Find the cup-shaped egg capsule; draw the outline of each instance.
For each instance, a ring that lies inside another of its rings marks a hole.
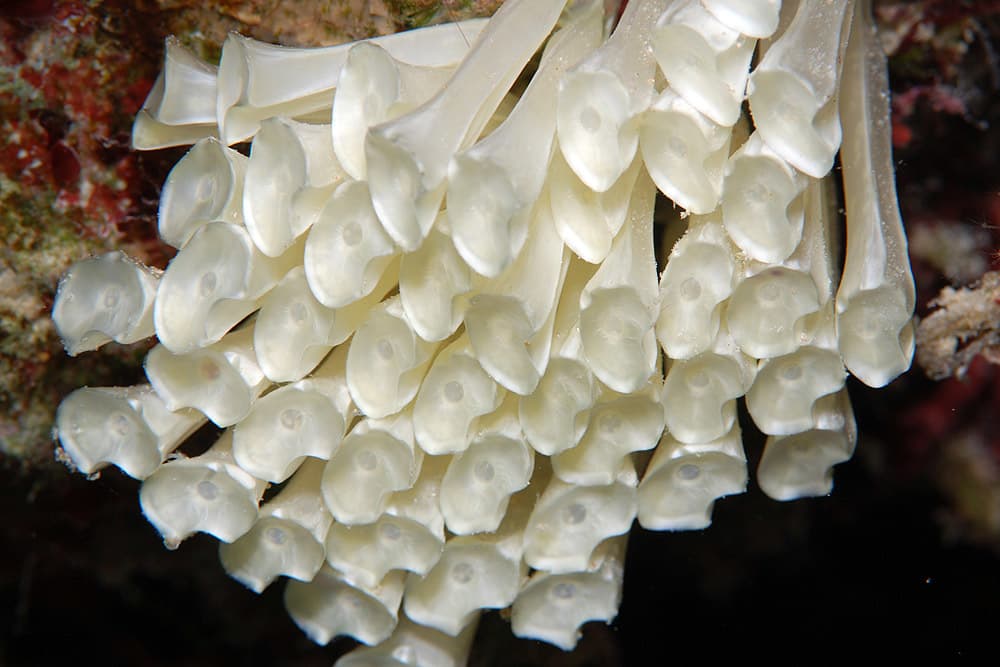
[[[257,248],[266,255],[275,257],[283,253],[316,221],[334,186],[344,175],[334,155],[328,128],[300,123],[282,117],[264,121],[252,144],[246,175],[243,198],[243,210],[246,227]]]
[[[297,267],[288,273],[279,285],[265,296],[256,318],[254,330],[254,344],[260,366],[268,378],[276,382],[296,381],[308,375],[327,356],[331,349],[348,339],[397,281],[396,265],[391,265],[383,274],[378,284],[370,294],[342,308],[331,309],[320,303],[310,290],[302,267]]]
[[[322,111],[329,118],[333,90],[348,47],[344,45],[322,49],[292,48],[261,42],[234,32],[229,34],[223,45],[219,66],[216,106],[216,117],[222,141],[228,145],[251,139],[260,130],[262,121],[278,117],[290,118]]]
[[[154,312],[157,336],[167,348],[176,353],[186,353],[219,340],[229,329],[256,309],[256,301],[247,298],[246,284],[254,250],[247,242],[246,234],[232,226],[215,223],[201,228],[198,233],[170,263],[161,281]]]
[[[410,663],[429,667],[462,667],[468,664],[470,654],[478,623],[472,622],[458,636],[453,637],[431,628],[412,622],[404,614],[391,636],[377,646],[356,648],[342,657],[335,663],[335,667],[404,667],[406,660],[415,659]]]
[[[638,145],[637,123],[631,122],[633,111],[628,90],[613,72],[601,70],[597,71],[574,71],[566,76],[560,86],[557,115],[560,151],[583,183],[596,192],[606,192],[629,165]]]
[[[305,271],[311,289],[318,300],[328,307],[342,307],[360,299],[373,291],[396,252],[395,246],[382,227],[372,208],[368,189],[365,183],[352,181],[343,184],[335,192],[310,232],[305,249]]]
[[[839,355],[835,352],[815,347],[807,346],[787,355],[764,362],[747,394],[747,408],[761,432],[771,435],[789,435],[810,429],[814,423],[814,405],[818,399],[841,389],[846,379],[846,372]]]
[[[490,413],[498,408],[506,392],[483,370],[473,353],[467,339],[463,337],[444,350],[434,361],[418,392],[413,409],[414,430],[416,441],[425,452],[433,455],[462,452],[467,448],[474,433],[473,429],[480,416]]]
[[[254,491],[235,481],[224,472],[198,466],[165,465],[144,482],[140,494],[140,501],[144,514],[169,543],[176,543],[196,532],[205,532],[223,541],[235,540],[251,528],[257,516],[257,506]]]
[[[364,152],[364,139],[368,128],[390,118],[390,110],[397,101],[400,93],[400,75],[395,59],[375,43],[362,41],[353,45],[349,51],[339,77],[338,85],[334,97],[332,115],[332,133],[335,150],[342,164],[354,179],[364,180],[366,171]]]
[[[472,272],[456,251],[450,236],[434,228],[417,251],[404,254],[401,261],[399,277],[400,300],[408,320],[416,333],[425,341],[440,341],[454,333],[462,322],[467,299],[461,297],[472,289]]]
[[[915,301],[914,283],[907,252],[907,245],[895,191],[889,101],[884,92],[887,88],[887,63],[867,6],[863,2],[855,7],[854,26],[844,65],[844,94],[841,99],[841,112],[844,116],[843,175],[847,217],[847,249],[842,278],[836,299],[841,353],[850,372],[871,387],[882,387],[908,368],[914,352],[914,332],[912,318]]]
[[[640,145],[644,162],[654,182],[663,193],[684,209],[697,214],[706,214],[715,209],[721,198],[724,168],[727,161],[731,130],[706,117],[668,88],[644,115],[640,131]]]
[[[781,3],[774,0],[701,0],[702,4],[718,21],[731,28],[751,37],[764,38],[771,36],[778,26]]]
[[[525,241],[532,202],[522,200],[506,171],[490,160],[461,154],[452,159],[448,187],[448,213],[453,240],[457,250],[467,264],[479,274],[489,277],[496,277],[513,261]]]
[[[318,302],[309,290],[303,269],[297,266],[262,300],[254,330],[254,345],[261,368],[270,379],[277,382],[295,381],[305,376],[326,356],[335,344],[342,342],[330,336],[338,320],[337,313]]]
[[[422,575],[427,573],[439,558],[443,547],[443,541],[422,524],[412,519],[384,514],[373,523],[358,525],[333,524],[327,534],[326,543],[327,561],[349,581],[367,587],[374,587],[392,570],[403,570]]]
[[[757,472],[757,483],[767,495],[777,500],[790,500],[805,497],[828,495],[833,488],[833,466],[850,458],[854,450],[857,438],[856,426],[849,396],[845,388],[838,392],[819,399],[815,405],[814,414],[816,418],[815,427],[804,432],[788,436],[769,436]]]
[[[520,395],[532,393],[547,365],[550,352],[556,306],[565,276],[565,250],[553,224],[549,207],[541,200],[532,214],[530,237],[514,263],[496,280],[485,286],[482,292],[471,298],[465,314],[466,330],[475,353],[483,367],[499,384]]]
[[[158,214],[158,229],[160,237],[167,243],[178,248],[183,247],[200,227],[212,221],[221,221],[237,224],[242,222],[243,185],[246,171],[247,158],[236,151],[228,148],[214,138],[206,138],[197,142],[173,168],[167,177],[161,193]]]
[[[578,572],[587,570],[595,547],[607,538],[626,533],[635,518],[637,509],[635,485],[622,480],[606,486],[583,486],[568,484],[553,477],[533,510],[524,537],[524,560],[533,568],[555,573]]]
[[[349,636],[367,645],[376,645],[388,638],[395,628],[404,584],[403,572],[392,572],[375,587],[367,588],[347,583],[339,572],[325,565],[311,582],[290,581],[285,589],[284,596],[285,607],[294,622],[311,639],[318,644],[325,645],[337,636]]]
[[[630,393],[645,385],[655,368],[658,352],[653,326],[659,309],[655,261],[652,244],[652,224],[655,188],[649,177],[641,172],[629,200],[626,224],[615,239],[608,255],[580,293],[579,327],[583,356],[594,373],[605,385],[620,393]]]
[[[280,576],[284,576],[301,581],[313,580],[323,563],[324,551],[322,546],[309,531],[295,522],[275,517],[263,517],[257,521],[249,531],[233,543],[220,545],[220,560],[227,573],[258,594]]]
[[[323,502],[320,490],[320,481],[323,465],[320,461],[310,461],[271,499],[261,507],[258,520],[249,531],[233,543],[220,545],[219,557],[228,574],[259,594],[277,577],[284,576],[302,581],[311,581],[324,563],[323,539],[333,519]]]
[[[745,492],[748,477],[739,427],[737,423],[727,434],[715,440],[694,444],[681,443],[669,434],[664,435],[646,470],[638,492],[638,520],[643,527],[653,530],[697,530],[709,526],[715,501],[726,496]]]
[[[366,159],[373,206],[389,238],[408,253],[417,250],[431,229],[445,191],[444,185],[439,183],[437,188],[429,188],[424,185],[421,168],[413,155],[386,136],[382,136],[378,127],[370,129],[366,139]]]
[[[139,496],[143,513],[163,537],[167,545],[175,545],[196,532],[205,532],[224,542],[232,542],[244,534],[252,527],[258,516],[258,502],[266,486],[231,462],[231,437],[227,432],[214,446],[201,456],[189,459],[176,459],[165,464],[143,482]]]
[[[212,344],[219,340],[234,326],[258,308],[258,300],[278,283],[288,270],[301,262],[301,250],[292,249],[279,258],[266,257],[254,247],[247,233],[242,227],[221,223],[211,223],[199,229],[189,242],[170,262],[160,282],[154,309],[154,324],[161,343],[175,353],[184,353]]]
[[[168,36],[165,41],[163,70],[156,80],[143,105],[143,109],[158,122],[173,126],[216,124],[217,67],[203,61],[182,45],[176,37]]]
[[[643,386],[654,371],[657,357],[657,348],[652,316],[635,289],[628,286],[606,289],[597,289],[590,293],[588,305],[582,309],[580,317],[580,330],[585,358],[595,376],[608,386],[618,392],[629,393]]]
[[[498,128],[470,148],[456,155],[449,164],[448,185],[448,213],[452,235],[458,252],[475,271],[487,277],[496,277],[516,258],[525,240],[531,209],[542,192],[555,134],[557,85],[566,70],[599,44],[601,32],[600,12],[591,6],[581,11],[550,38],[539,68],[513,110]],[[547,201],[538,203],[548,208]]]
[[[745,462],[720,453],[690,454],[673,459],[656,470],[655,474],[647,474],[639,488],[639,521],[645,528],[655,530],[699,530],[709,526],[715,501],[721,497],[744,492],[746,488],[747,474]]]
[[[414,399],[437,345],[421,340],[408,324],[398,299],[390,299],[374,309],[367,320],[358,330],[351,341],[347,359],[347,380],[351,395],[356,405],[369,417],[381,418],[398,412]]]
[[[585,572],[554,574],[541,571],[534,573],[531,578],[522,588],[511,608],[511,627],[515,636],[542,640],[567,651],[573,650],[580,638],[582,625],[589,621],[611,621],[617,614],[621,599],[624,579],[624,549],[626,537],[611,539],[599,546],[595,553],[596,566]]]
[[[329,397],[318,391],[287,385],[264,396],[255,403],[247,416],[234,428],[234,457],[241,467],[260,478],[279,483],[290,477],[307,456],[328,461],[339,445],[345,432],[345,419]]]
[[[766,147],[756,132],[740,150],[730,157],[727,167],[722,199],[723,222],[729,235],[738,246],[752,258],[765,263],[778,263],[784,261],[798,246],[803,230],[803,204],[800,196],[805,186],[804,178]]]
[[[771,44],[750,78],[747,90],[749,104],[757,129],[771,148],[790,164],[813,177],[820,178],[832,169],[835,154],[840,146],[842,133],[837,104],[837,93],[847,35],[851,32],[850,17],[847,12],[851,4],[846,0],[819,3],[800,2],[792,20],[781,35]]]
[[[727,326],[734,340],[746,354],[760,359],[769,358],[791,353],[798,348],[806,331],[807,317],[819,310],[821,306],[816,285],[808,273],[782,267],[772,267],[742,281],[735,289],[729,301],[726,313]]]
[[[671,88],[687,100],[695,108],[718,124],[729,127],[738,121],[751,58],[757,42],[722,24],[696,0],[684,0],[674,4],[659,20],[653,32],[652,46],[658,63]]]
[[[554,575],[539,571],[520,592],[512,607],[511,625],[515,636],[544,641],[567,651],[574,650],[581,635],[580,627],[589,621],[602,621],[609,622],[617,616],[621,595],[621,586],[619,582],[606,578],[595,572],[581,572]]]
[[[590,485],[605,485],[613,483],[620,473],[627,457],[633,452],[649,450],[656,446],[664,425],[663,409],[657,395],[659,379],[646,391],[625,396],[609,395],[591,410],[590,422],[586,432],[578,445],[553,457],[552,462],[554,472],[562,480],[573,484]]]
[[[535,391],[519,398],[519,419],[526,438],[536,452],[551,456],[575,446],[581,439],[587,427],[590,409],[594,402],[597,391],[596,382],[588,366],[578,359],[558,357],[551,360]]]
[[[528,485],[534,466],[533,452],[523,440],[492,433],[477,438],[464,452],[452,459],[441,485],[441,509],[450,532],[460,535],[496,531],[505,515],[511,495]]]
[[[430,231],[445,193],[448,165],[455,153],[477,137],[524,65],[549,33],[561,13],[562,4],[556,0],[535,0],[532,12],[517,12],[520,2],[500,9],[445,87],[427,102],[411,112],[370,129],[366,137],[365,150],[373,205],[389,236],[406,251],[416,250]]]
[[[242,420],[248,413],[254,401],[269,383],[256,365],[252,347],[252,330],[245,329],[231,334],[213,346],[186,354],[173,354],[161,345],[154,347],[146,357],[145,366],[146,375],[157,394],[162,398],[168,409],[193,408],[200,411],[219,426],[230,426]]]
[[[687,241],[682,239],[672,253],[660,282],[661,309],[656,326],[657,337],[667,356],[674,359],[687,359],[710,349],[718,334],[720,323],[720,305],[732,292],[736,262],[727,244],[695,240]]]
[[[690,443],[706,442],[721,437],[731,429],[736,420],[735,399],[745,394],[743,374],[739,364],[730,357],[707,352],[690,359],[673,363],[664,382],[663,399],[666,426],[670,433],[681,442]]]
[[[560,148],[568,164],[586,185],[597,192],[606,192],[632,163],[638,144],[638,124],[635,117],[647,108],[652,98],[655,75],[655,64],[649,46],[651,28],[668,3],[660,0],[627,5],[611,37],[561,79],[556,108],[557,130]]]
[[[791,500],[806,497],[829,495],[833,488],[833,467],[849,459],[849,443],[842,432],[810,429],[804,432],[788,436],[769,436],[757,473],[758,484],[767,495],[776,500]]]
[[[151,150],[172,146],[188,145],[209,137],[218,138],[218,129],[216,123],[216,103],[218,95],[218,68],[203,61],[185,47],[172,35],[165,40],[163,70],[155,81],[135,119],[132,130],[132,147],[137,150]]]
[[[527,344],[537,333],[520,300],[511,296],[481,294],[473,297],[465,314],[466,331],[477,358],[485,371],[501,385],[517,394],[524,395],[533,392],[539,381],[544,367],[540,369],[538,365],[547,361]]]
[[[915,348],[915,339],[912,318],[912,307],[907,307],[904,291],[887,285],[875,289],[858,292],[851,296],[849,302],[838,315],[837,324],[841,355],[850,372],[871,387],[882,387],[910,367]]]
[[[73,392],[62,401],[57,409],[55,431],[63,451],[77,469],[86,474],[91,474],[112,463],[133,478],[144,479],[158,468],[165,457],[177,447],[186,437],[203,423],[205,419],[193,410],[170,411],[148,385],[125,388],[98,388],[84,387]]]
[[[437,93],[454,71],[453,66],[433,67],[410,65],[399,61],[375,41],[359,41],[351,46],[340,74],[334,97],[331,126],[333,142],[339,161],[354,179],[366,181],[367,169],[364,143],[368,129],[411,110]]]
[[[418,623],[432,627],[455,637],[477,618],[479,609],[498,609],[508,606],[516,597],[522,578],[522,565],[519,560],[506,557],[496,545],[473,536],[460,536],[448,541],[439,560],[427,574],[421,577],[410,577],[407,582],[404,605],[407,616]]]
[[[625,222],[630,195],[638,174],[638,160],[606,192],[594,192],[572,170],[558,150],[552,158],[549,173],[549,194],[554,224],[562,240],[579,258],[594,264],[602,262],[611,250],[613,240]]]
[[[279,388],[263,397],[260,403],[255,403],[250,412],[234,429],[234,457],[242,467],[258,477],[276,483],[283,482],[304,463],[308,465],[329,459],[336,450],[356,412],[346,385],[346,346],[340,346],[317,367],[308,378]],[[301,472],[293,479],[300,480],[303,476]]]
[[[143,266],[119,251],[75,263],[60,281],[52,311],[52,318],[67,353],[72,356],[95,349],[112,340],[121,343],[132,343],[153,335],[153,306],[159,280],[159,272]]]
[[[328,507],[337,521],[350,525],[374,522],[385,510],[391,494],[411,487],[416,480],[422,462],[422,452],[412,443],[412,432],[408,437],[398,429],[398,422],[390,423],[386,420],[365,420],[356,426],[341,444],[335,455],[327,462],[322,481],[323,496]]]

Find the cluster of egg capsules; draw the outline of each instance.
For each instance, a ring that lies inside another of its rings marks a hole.
[[[745,490],[748,475],[735,406],[740,397],[767,441],[756,476],[759,487],[778,500],[828,493],[833,465],[850,458],[857,438],[845,383],[848,370],[873,387],[884,385],[910,365],[913,295],[892,183],[883,60],[862,2],[801,0],[781,10],[774,0],[632,0],[607,39],[601,2],[509,0],[495,17],[320,49],[288,49],[231,35],[215,68],[168,39],[165,67],[134,126],[134,145],[141,149],[195,143],[166,179],[159,208],[160,236],[179,251],[162,273],[115,252],[74,265],[61,284],[52,314],[70,354],[157,336],[146,362],[147,386],[78,389],[59,406],[56,429],[65,455],[83,473],[113,464],[139,480],[143,513],[172,546],[198,531],[216,536],[226,572],[256,591],[287,576],[286,605],[294,621],[317,643],[348,634],[366,645],[337,664],[463,665],[480,610],[509,608],[513,632],[571,649],[585,621],[613,619],[620,601],[626,535],[634,520],[655,531],[704,528],[716,499]],[[662,273],[657,277],[653,223],[657,189],[685,212]],[[842,277],[836,273],[839,225],[829,173],[840,150],[847,205],[848,244]],[[225,430],[205,453],[188,459],[175,450],[208,421]],[[521,72],[545,42],[530,77]],[[250,140],[249,156],[227,146]],[[740,107],[748,98],[754,130]]]

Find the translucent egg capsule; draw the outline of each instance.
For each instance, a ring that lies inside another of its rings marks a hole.
[[[60,281],[52,311],[52,318],[67,353],[71,356],[98,348],[110,341],[126,344],[136,342],[153,335],[153,306],[161,272],[142,265],[120,252],[112,252],[101,256],[75,263]]]
[[[638,520],[643,527],[653,530],[699,530],[709,526],[715,501],[722,497],[745,492],[748,478],[739,425],[735,423],[731,430],[720,438],[701,443],[691,444],[682,443],[668,434],[664,434],[646,470],[638,489]]]
[[[729,297],[737,280],[734,250],[725,235],[716,215],[701,219],[695,219],[686,234],[675,246],[660,280],[660,310],[656,325],[657,338],[667,356],[674,359],[687,359],[710,349],[719,333],[722,303]]]
[[[642,391],[627,395],[619,395],[607,390],[591,411],[590,422],[586,432],[578,445],[553,457],[552,462],[554,473],[562,480],[570,483],[584,485],[609,485],[618,477],[630,454],[654,448],[664,427],[664,413],[658,396],[661,384],[658,376]]]
[[[808,430],[790,436],[772,436],[768,438],[757,472],[757,483],[767,495],[777,500],[790,500],[804,497],[828,495],[833,488],[833,466],[849,459],[853,453],[857,438],[854,416],[846,389],[839,392],[820,398],[814,406],[815,426]]]
[[[467,665],[478,623],[472,622],[458,636],[454,637],[411,621],[403,615],[391,637],[375,647],[359,647],[341,658],[335,663],[335,667],[405,667],[409,665],[419,665],[423,667],[463,667]]]
[[[722,24],[697,0],[682,0],[673,4],[660,18],[653,32],[652,46],[658,63],[670,86],[690,104],[717,124],[728,127],[734,125],[738,119],[750,62],[756,41]]]
[[[257,365],[252,343],[253,331],[251,326],[228,335],[215,345],[186,354],[174,354],[161,345],[154,347],[145,358],[145,370],[150,383],[169,409],[193,408],[200,411],[219,426],[230,426],[245,418],[255,400],[270,384]]]
[[[841,112],[845,118],[842,156],[847,217],[847,250],[840,287],[836,297],[840,351],[850,372],[871,387],[882,387],[910,367],[915,346],[912,317],[915,301],[914,281],[907,254],[907,242],[899,211],[893,176],[894,166],[891,149],[889,101],[884,91],[888,88],[886,59],[865,3],[857,3],[855,10],[856,29],[848,46],[844,67],[844,94],[841,99]]]
[[[594,3],[583,7],[565,26],[550,37],[538,71],[510,114],[498,128],[470,148],[457,154],[449,164],[447,204],[452,236],[459,254],[479,274],[495,278],[516,258],[525,241],[532,208],[545,182],[555,134],[557,83],[566,71],[600,43],[601,31],[601,14]]]
[[[242,225],[242,211],[243,189],[247,163],[246,157],[216,140],[209,138],[197,142],[172,169],[168,175],[161,192],[158,214],[158,233],[166,243],[178,248],[184,247],[199,228],[212,221],[220,221]]]
[[[583,345],[583,355],[596,376],[606,385],[621,393],[630,393],[645,385],[654,369],[658,353],[653,327],[659,307],[655,265],[652,244],[652,216],[655,190],[648,176],[641,174],[631,198],[627,223],[617,237],[608,256],[582,291],[580,298],[580,334]]]
[[[394,492],[410,488],[416,480],[424,453],[414,444],[409,414],[387,420],[365,419],[355,426],[341,444],[336,453],[326,464],[322,481],[323,496],[331,512],[339,522],[350,525],[374,522],[385,510],[390,496]]]
[[[481,367],[466,336],[462,336],[442,351],[435,359],[417,394],[413,409],[414,431],[417,442],[424,451],[433,455],[462,452],[468,447],[480,417],[497,409],[506,393]]]
[[[166,457],[206,420],[198,411],[187,409],[171,412],[148,384],[133,387],[85,388],[78,389],[62,400],[56,412],[55,434],[63,451],[77,469],[86,474],[93,474],[110,463],[132,477],[143,480],[154,472]]]
[[[793,352],[802,344],[808,323],[807,317],[820,310],[821,305],[816,284],[808,274],[788,268],[777,266],[765,270],[740,282],[731,296],[726,313],[727,326],[734,340],[746,354],[758,358],[770,358]]]
[[[721,203],[724,225],[731,238],[750,258],[769,264],[780,263],[790,256],[801,240],[803,224],[803,204],[800,195],[805,188],[806,182],[803,176],[770,149],[761,138],[759,132],[755,132],[741,148],[728,159]]]
[[[351,395],[356,405],[369,417],[382,418],[397,413],[415,397],[433,356],[438,346],[424,341],[417,336],[407,321],[398,298],[392,298],[376,307],[351,341],[347,359],[347,380]]]
[[[444,542],[429,531],[427,527],[415,520],[384,514],[373,523],[357,525],[334,524],[326,536],[327,561],[335,568],[342,573],[347,580],[369,588],[375,586],[392,570],[403,570],[425,575],[440,558]]]
[[[266,257],[255,248],[248,234],[242,227],[216,222],[201,227],[182,250],[171,260],[160,282],[153,313],[156,333],[161,343],[176,354],[184,353],[208,346],[218,341],[234,326],[258,308],[260,298],[276,285],[287,272],[301,262],[301,248],[292,248],[279,258]]]
[[[663,398],[666,425],[669,432],[682,442],[703,442],[719,438],[731,429],[735,421],[735,399],[743,395],[745,389],[740,367],[736,362],[725,356],[707,352],[688,360],[673,362],[664,383]]]
[[[298,627],[316,643],[324,645],[339,636],[349,636],[367,645],[376,645],[388,638],[396,627],[399,607],[403,592],[404,577],[402,572],[391,573],[375,587],[362,587],[347,583],[338,572],[325,565],[310,582],[290,581],[284,591],[284,603],[289,614]]]
[[[632,478],[602,486],[578,486],[553,478],[535,506],[525,533],[525,560],[531,567],[554,573],[578,572],[587,570],[594,549],[602,540],[627,532],[636,515],[637,507],[634,472]]]
[[[497,531],[505,516],[511,496],[528,485],[535,466],[534,452],[523,439],[516,411],[517,400],[509,398],[499,411],[488,417],[466,450],[452,459],[442,480],[440,500],[441,511],[450,532],[460,535]]]
[[[655,68],[649,44],[651,26],[669,3],[664,0],[652,0],[628,4],[615,30],[608,40],[561,79],[557,104],[557,127],[560,149],[573,170],[588,187],[597,192],[606,192],[632,163],[638,144],[638,124],[635,118],[648,107],[652,98]]]
[[[281,387],[255,402],[247,416],[234,429],[234,457],[242,467],[256,476],[277,483],[283,482],[294,472],[307,456],[327,460],[336,452],[344,436],[347,424],[353,413],[349,402],[311,379]],[[340,367],[343,368],[343,354],[340,354]],[[342,371],[340,382],[344,383]]]
[[[277,495],[261,507],[258,520],[248,532],[234,542],[220,544],[219,555],[221,563],[229,575],[259,594],[280,575],[301,581],[310,581],[316,576],[324,561],[323,539],[331,523],[331,517],[322,500],[319,483],[323,465],[317,461],[311,461],[299,471]]]
[[[837,95],[844,48],[850,30],[850,2],[846,0],[833,0],[826,2],[800,2],[791,22],[771,44],[751,76],[747,88],[749,104],[757,130],[770,147],[791,165],[815,178],[821,178],[831,170],[842,136],[837,104]]]
[[[814,405],[819,398],[837,391],[843,387],[847,374],[837,352],[806,346],[788,355],[773,359],[763,364],[751,388],[747,393],[747,407],[757,426],[765,433],[772,435],[788,435],[806,430],[812,426]]]
[[[534,573],[519,593],[511,608],[511,627],[515,636],[545,641],[567,651],[573,650],[581,636],[581,626],[588,621],[600,621],[611,622],[618,613],[624,579],[624,556],[626,537],[607,539],[595,552],[589,571],[556,574],[541,571]]]
[[[208,533],[224,542],[232,542],[250,530],[258,516],[258,504],[266,484],[245,472],[231,460],[231,434],[227,431],[212,448],[200,456],[188,459],[176,459],[165,464],[142,483],[139,498],[143,513],[169,544],[177,544],[196,532]]]

